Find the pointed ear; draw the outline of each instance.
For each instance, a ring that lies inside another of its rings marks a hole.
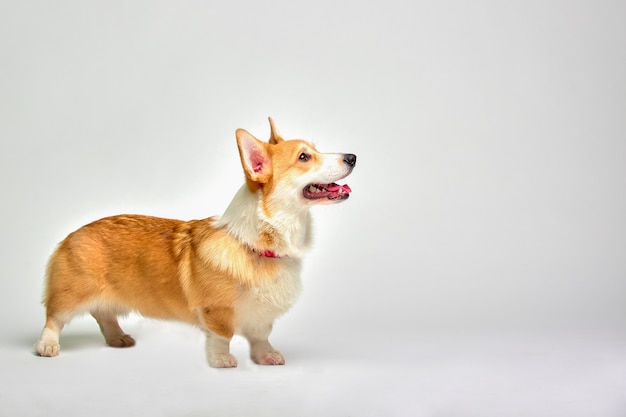
[[[266,148],[267,144],[261,142],[244,129],[239,129],[235,132],[242,165],[244,169],[247,178],[253,182],[262,183],[267,183],[272,175],[271,155]]]
[[[273,119],[269,116],[269,120],[271,131],[271,133],[269,141],[270,144],[277,144],[281,142],[283,142],[283,138],[280,135],[274,123]]]

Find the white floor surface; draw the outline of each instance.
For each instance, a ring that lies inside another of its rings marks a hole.
[[[199,330],[185,325],[132,319],[124,327],[137,338],[137,346],[130,349],[105,348],[95,324],[86,319],[73,323],[63,332],[61,356],[52,359],[36,357],[31,351],[36,335],[13,336],[0,346],[0,373],[3,387],[0,391],[0,416],[47,416],[178,416],[185,417],[208,416],[380,416],[445,417],[449,416],[504,417],[617,417],[626,415],[626,338],[607,335],[497,336],[429,335],[386,338],[361,339],[310,334],[292,335],[277,330],[272,342],[286,355],[287,365],[277,367],[260,367],[247,360],[247,345],[243,339],[234,338],[231,348],[241,363],[237,369],[217,370],[209,368],[204,360],[202,335]]]

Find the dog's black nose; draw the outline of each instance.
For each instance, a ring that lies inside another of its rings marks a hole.
[[[356,163],[356,159],[357,159],[356,155],[352,154],[344,154],[344,162],[352,167],[354,167]]]

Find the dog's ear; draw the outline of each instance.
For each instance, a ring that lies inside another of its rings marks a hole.
[[[268,117],[269,121],[271,130],[271,133],[269,141],[270,144],[277,144],[281,142],[283,142],[283,138],[280,135],[277,128],[276,127],[272,118]]]
[[[239,129],[235,132],[242,165],[244,169],[247,178],[254,182],[263,184],[268,182],[272,174],[271,156],[266,148],[267,144],[257,139],[244,129]]]

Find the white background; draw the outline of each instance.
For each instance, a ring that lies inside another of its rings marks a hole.
[[[626,4],[616,1],[315,1],[249,2],[155,1],[0,1],[0,254],[0,416],[68,415],[259,416],[622,416],[626,411]],[[277,323],[272,341],[287,357],[286,367],[261,368],[246,361],[247,347],[239,338],[232,343],[241,367],[226,371],[211,370],[205,363],[200,331],[186,326],[130,317],[124,326],[139,342],[130,351],[105,348],[92,319],[77,320],[63,332],[61,357],[42,360],[31,353],[45,316],[40,301],[45,264],[56,243],[79,226],[108,214],[137,213],[186,219],[207,217],[222,212],[243,180],[233,136],[239,126],[264,139],[270,135],[266,117],[273,116],[283,137],[311,139],[321,151],[356,153],[359,162],[348,182],[354,191],[347,203],[314,209],[316,242],[303,270],[304,294],[293,310]]]

